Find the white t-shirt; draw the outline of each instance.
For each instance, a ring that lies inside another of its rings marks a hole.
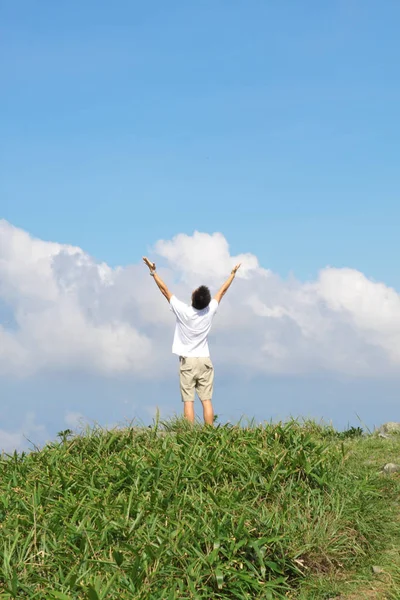
[[[170,306],[176,317],[176,324],[172,352],[178,356],[189,357],[210,357],[207,338],[210,330],[213,318],[216,313],[218,306],[218,300],[212,299],[208,307],[202,310],[198,310],[180,301],[177,297],[173,295],[170,300]]]

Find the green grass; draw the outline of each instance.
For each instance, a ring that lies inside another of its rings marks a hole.
[[[147,428],[131,427],[109,431],[96,428],[71,438],[68,432],[60,432],[61,441],[28,454],[3,456],[0,461],[0,598],[73,600],[78,599],[219,599],[330,598],[337,593],[380,585],[380,598],[397,598],[395,590],[400,583],[398,551],[400,536],[397,502],[400,490],[399,476],[383,476],[378,469],[386,462],[400,460],[400,442],[362,435],[354,427],[345,434],[311,423],[296,423],[240,426],[192,427],[179,420]],[[371,565],[380,564],[384,570],[378,581],[371,578]]]

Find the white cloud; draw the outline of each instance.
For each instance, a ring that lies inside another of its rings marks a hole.
[[[31,238],[28,234],[2,220],[0,224],[0,300],[13,315],[14,326],[8,329],[6,323],[0,326],[0,374],[26,375],[45,369],[68,369],[91,370],[109,373],[145,371],[151,352],[152,342],[148,336],[138,331],[133,324],[116,312],[109,298],[119,293],[115,286],[120,270],[112,270],[106,265],[96,263],[79,248],[46,242]]]
[[[11,453],[15,450],[20,449],[23,445],[25,440],[24,439],[23,433],[19,432],[10,432],[0,429],[0,452]]]
[[[244,264],[231,290],[224,299],[216,319],[211,343],[213,355],[221,368],[242,369],[249,375],[256,373],[297,373],[325,371],[362,375],[379,375],[397,372],[400,365],[400,296],[395,290],[370,280],[357,270],[324,268],[315,281],[303,283],[294,279],[284,280],[261,266],[253,254],[231,256],[227,241],[221,233],[208,234],[196,232],[191,236],[180,234],[171,240],[156,242],[153,259],[166,265],[160,270],[168,285],[183,299],[189,299],[192,287],[204,282],[216,290],[236,262]],[[170,364],[167,358],[172,343],[173,317],[142,263],[114,270],[107,265],[97,263],[80,248],[37,240],[6,222],[0,221],[0,358],[0,374],[23,376],[46,370],[77,370],[105,374],[132,374],[138,377],[163,377],[170,373]]]
[[[191,281],[193,277],[205,277],[212,281],[226,277],[237,263],[243,263],[237,276],[244,277],[252,270],[258,268],[258,259],[250,253],[238,255],[234,257],[230,255],[228,242],[221,233],[208,234],[195,231],[194,235],[179,234],[171,240],[160,240],[155,246],[155,252],[166,259],[171,267],[180,273],[184,281]]]
[[[67,426],[75,429],[83,426],[87,420],[81,413],[72,411],[68,411],[65,415],[64,420]]]
[[[23,422],[18,430],[14,431],[9,431],[0,429],[0,452],[11,453],[17,450],[17,451],[26,450],[31,447],[30,440],[37,442],[38,439],[44,441],[47,434],[45,426],[36,424],[35,419],[35,414],[29,411],[25,416]]]

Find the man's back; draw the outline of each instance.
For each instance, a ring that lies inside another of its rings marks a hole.
[[[218,301],[214,298],[205,309],[198,310],[182,302],[174,295],[170,299],[170,306],[176,317],[176,324],[172,352],[178,356],[189,357],[210,357],[207,338],[211,328],[213,318],[216,313],[218,306]]]

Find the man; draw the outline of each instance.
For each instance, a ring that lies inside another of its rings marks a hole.
[[[179,300],[169,290],[157,273],[155,263],[150,262],[148,258],[142,257],[161,292],[169,302],[170,306],[176,317],[176,324],[172,352],[179,356],[180,366],[180,387],[182,400],[184,404],[184,415],[187,420],[193,423],[195,419],[194,406],[195,390],[202,401],[204,422],[210,426],[214,423],[214,415],[212,402],[214,373],[214,369],[210,357],[208,345],[208,335],[211,329],[212,321],[221,300],[229,288],[241,264],[235,266],[226,282],[222,286],[212,300],[209,288],[203,285],[193,291],[192,296],[191,306],[187,305]]]

